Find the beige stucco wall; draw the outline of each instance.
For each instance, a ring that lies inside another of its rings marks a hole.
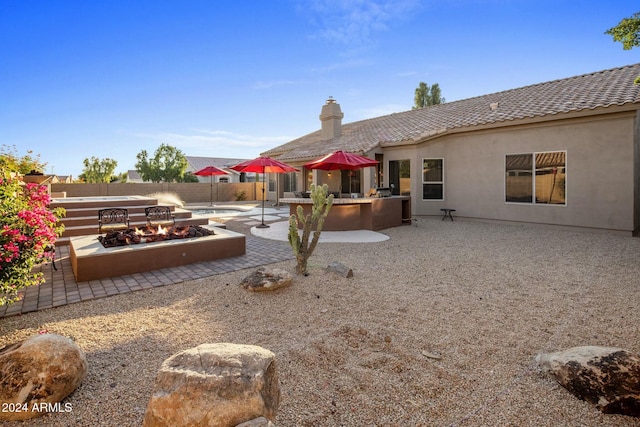
[[[634,128],[634,184],[634,216],[635,232],[637,236],[640,231],[640,110],[636,114]]]
[[[458,216],[495,220],[516,221],[628,231],[634,230],[634,136],[635,112],[613,115],[578,119],[444,136],[418,145],[385,150],[385,161],[411,159],[413,213],[417,215],[439,215],[442,207],[454,208]],[[566,150],[566,206],[511,204],[505,203],[505,154]],[[445,189],[444,201],[422,201],[422,184],[421,167],[423,158],[444,158]]]

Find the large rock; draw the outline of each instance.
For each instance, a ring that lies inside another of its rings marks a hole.
[[[55,334],[41,334],[29,338],[24,341],[10,345],[0,350],[0,402],[7,405],[0,413],[0,420],[22,420],[36,417],[50,411],[67,412],[68,406],[59,403],[80,385],[87,373],[87,363],[84,353],[71,339]]]
[[[245,289],[256,292],[259,291],[270,291],[289,286],[292,282],[292,275],[288,272],[282,269],[274,268],[261,267],[249,276],[245,277],[241,283],[241,286]]]
[[[203,426],[230,427],[261,417],[274,421],[280,399],[280,394],[274,353],[258,346],[223,343],[201,345],[174,355],[164,361],[157,376],[153,394],[148,405],[144,420],[144,426],[190,427]]]
[[[333,272],[343,277],[347,278],[351,278],[353,277],[353,273],[352,269],[341,263],[336,261],[335,261],[328,264],[327,269],[328,272]]]
[[[640,357],[620,348],[586,346],[573,348],[555,353],[541,354],[536,357],[536,361],[541,368],[552,375],[556,381],[576,396],[593,404],[604,413],[615,413],[640,417]]]
[[[259,417],[259,418],[244,422],[236,426],[237,427],[274,427],[275,425],[270,421],[263,417]]]

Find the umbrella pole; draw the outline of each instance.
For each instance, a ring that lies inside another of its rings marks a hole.
[[[210,206],[213,206],[213,175],[211,175],[210,178]]]
[[[256,228],[269,228],[269,226],[264,223],[264,214],[265,196],[266,176],[265,170],[263,170],[263,176],[262,197],[262,221],[260,225],[256,226]]]

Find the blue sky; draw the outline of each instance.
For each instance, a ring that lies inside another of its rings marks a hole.
[[[640,48],[626,51],[603,32],[640,9],[629,0],[446,0],[434,1],[394,0],[109,0],[0,0],[0,144],[16,147],[20,156],[30,150],[48,164],[44,172],[76,176],[81,173],[83,159],[93,156],[118,160],[117,173],[134,168],[137,154],[144,149],[152,154],[162,142],[175,146],[186,155],[253,159],[261,152],[318,129],[320,109],[330,95],[341,104],[345,123],[411,109],[415,89],[421,81],[439,84],[447,102],[639,62]]]

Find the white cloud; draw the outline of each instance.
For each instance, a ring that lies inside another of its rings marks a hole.
[[[310,0],[301,2],[301,7],[310,17],[311,21],[319,28],[315,37],[327,40],[348,44],[360,44],[369,43],[373,33],[387,30],[391,22],[398,20],[402,20],[419,7],[421,3],[417,0]]]
[[[322,67],[312,68],[311,71],[317,73],[324,73],[339,70],[355,68],[370,65],[371,61],[360,59],[351,59],[353,60],[348,60],[344,62],[335,63],[327,65]]]
[[[256,157],[259,153],[294,139],[295,137],[285,135],[279,136],[258,136],[235,133],[230,131],[202,129],[191,129],[189,133],[174,133],[170,132],[148,133],[137,133],[133,135],[139,138],[154,141],[159,145],[163,143],[174,146],[181,150],[185,155],[219,157],[250,158]]]

